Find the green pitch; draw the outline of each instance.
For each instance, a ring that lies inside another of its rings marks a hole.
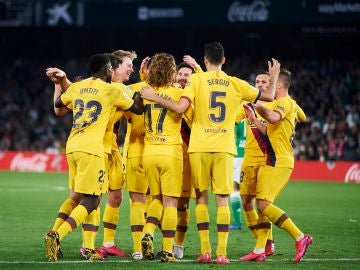
[[[104,262],[87,262],[80,259],[78,255],[81,242],[81,229],[77,228],[74,232],[66,236],[62,243],[64,258],[57,263],[48,263],[45,257],[45,249],[43,237],[51,227],[57,214],[59,206],[68,195],[67,174],[49,174],[7,172],[1,171],[0,176],[0,196],[1,200],[0,215],[0,269],[156,269],[209,269],[221,267],[225,269],[336,269],[360,269],[360,185],[354,184],[315,182],[290,182],[276,204],[287,212],[301,230],[313,236],[314,242],[309,248],[303,261],[297,264],[292,263],[294,255],[294,243],[287,233],[277,228],[273,229],[276,246],[275,254],[267,259],[266,263],[240,262],[238,258],[249,253],[254,246],[254,242],[247,228],[240,231],[229,231],[228,256],[231,260],[231,264],[227,266],[218,266],[214,264],[204,264],[198,265],[193,262],[199,254],[199,246],[194,215],[194,200],[191,204],[191,222],[186,239],[184,259],[180,263],[168,265],[155,261],[134,262],[129,258],[108,257]],[[120,209],[120,219],[116,236],[116,242],[126,253],[132,253],[132,241],[129,222],[129,196],[124,190],[123,203]],[[215,252],[217,239],[215,218],[217,213],[212,196],[209,208],[211,220],[210,226],[213,255]],[[155,250],[160,248],[161,235],[158,230],[155,235]],[[101,225],[95,246],[100,246],[102,241],[102,228]],[[107,198],[103,197],[102,209]]]

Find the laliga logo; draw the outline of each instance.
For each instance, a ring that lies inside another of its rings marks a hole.
[[[345,183],[352,182],[360,183],[360,170],[358,166],[358,164],[353,164],[348,170],[345,177]]]
[[[45,171],[48,158],[46,155],[42,154],[36,154],[31,157],[27,158],[25,157],[20,153],[15,156],[11,162],[10,166],[10,170],[30,171],[34,171],[41,172]]]
[[[263,1],[259,0],[257,0],[248,5],[241,5],[240,2],[236,1],[232,3],[228,11],[228,20],[231,22],[238,22],[236,21],[245,22],[262,22],[267,21],[267,20],[269,16],[269,12],[267,8],[267,4]]]

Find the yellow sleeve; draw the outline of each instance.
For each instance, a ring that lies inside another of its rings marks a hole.
[[[146,81],[147,79],[147,74],[143,72],[140,71],[139,73],[140,75],[140,80],[142,81]]]
[[[296,117],[296,121],[299,122],[305,122],[306,120],[306,116],[304,112],[301,107],[297,104],[296,105],[296,113],[297,111]]]
[[[195,73],[199,73],[203,72],[203,71],[200,65],[199,65],[194,69]]]

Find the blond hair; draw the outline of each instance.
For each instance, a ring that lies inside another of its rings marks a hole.
[[[132,61],[137,58],[137,55],[135,51],[129,51],[121,50],[117,50],[112,53],[113,54],[121,59],[123,59],[125,57],[129,57]]]

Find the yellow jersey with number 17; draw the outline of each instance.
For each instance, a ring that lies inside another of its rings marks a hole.
[[[180,130],[181,128],[182,114],[177,113],[167,109],[156,103],[144,99],[144,104],[145,110],[144,114],[145,132],[144,145],[145,143],[144,152],[144,156],[155,155],[166,155],[176,157],[182,159],[182,153],[181,149],[182,141]],[[161,87],[155,90],[156,95],[158,95],[164,98],[178,101],[183,93],[182,89],[172,86],[167,87]],[[175,150],[174,146],[179,146],[181,147]],[[180,148],[180,152],[176,151]]]
[[[184,89],[183,98],[187,98],[194,106],[194,113],[188,152],[224,152],[236,155],[236,150],[234,138],[234,127],[236,115],[242,99],[251,102],[255,102],[260,95],[260,91],[241,79],[227,75],[224,71],[208,71],[206,72],[192,74],[187,84]]]
[[[68,108],[72,109],[73,113],[73,124],[66,146],[66,153],[78,152],[84,152],[102,157],[104,156],[104,144],[103,142],[106,129],[112,109],[116,107],[126,110],[130,108],[132,104],[130,104],[126,96],[114,85],[107,83],[100,79],[91,77],[79,82],[73,83],[60,98],[62,103]]]

